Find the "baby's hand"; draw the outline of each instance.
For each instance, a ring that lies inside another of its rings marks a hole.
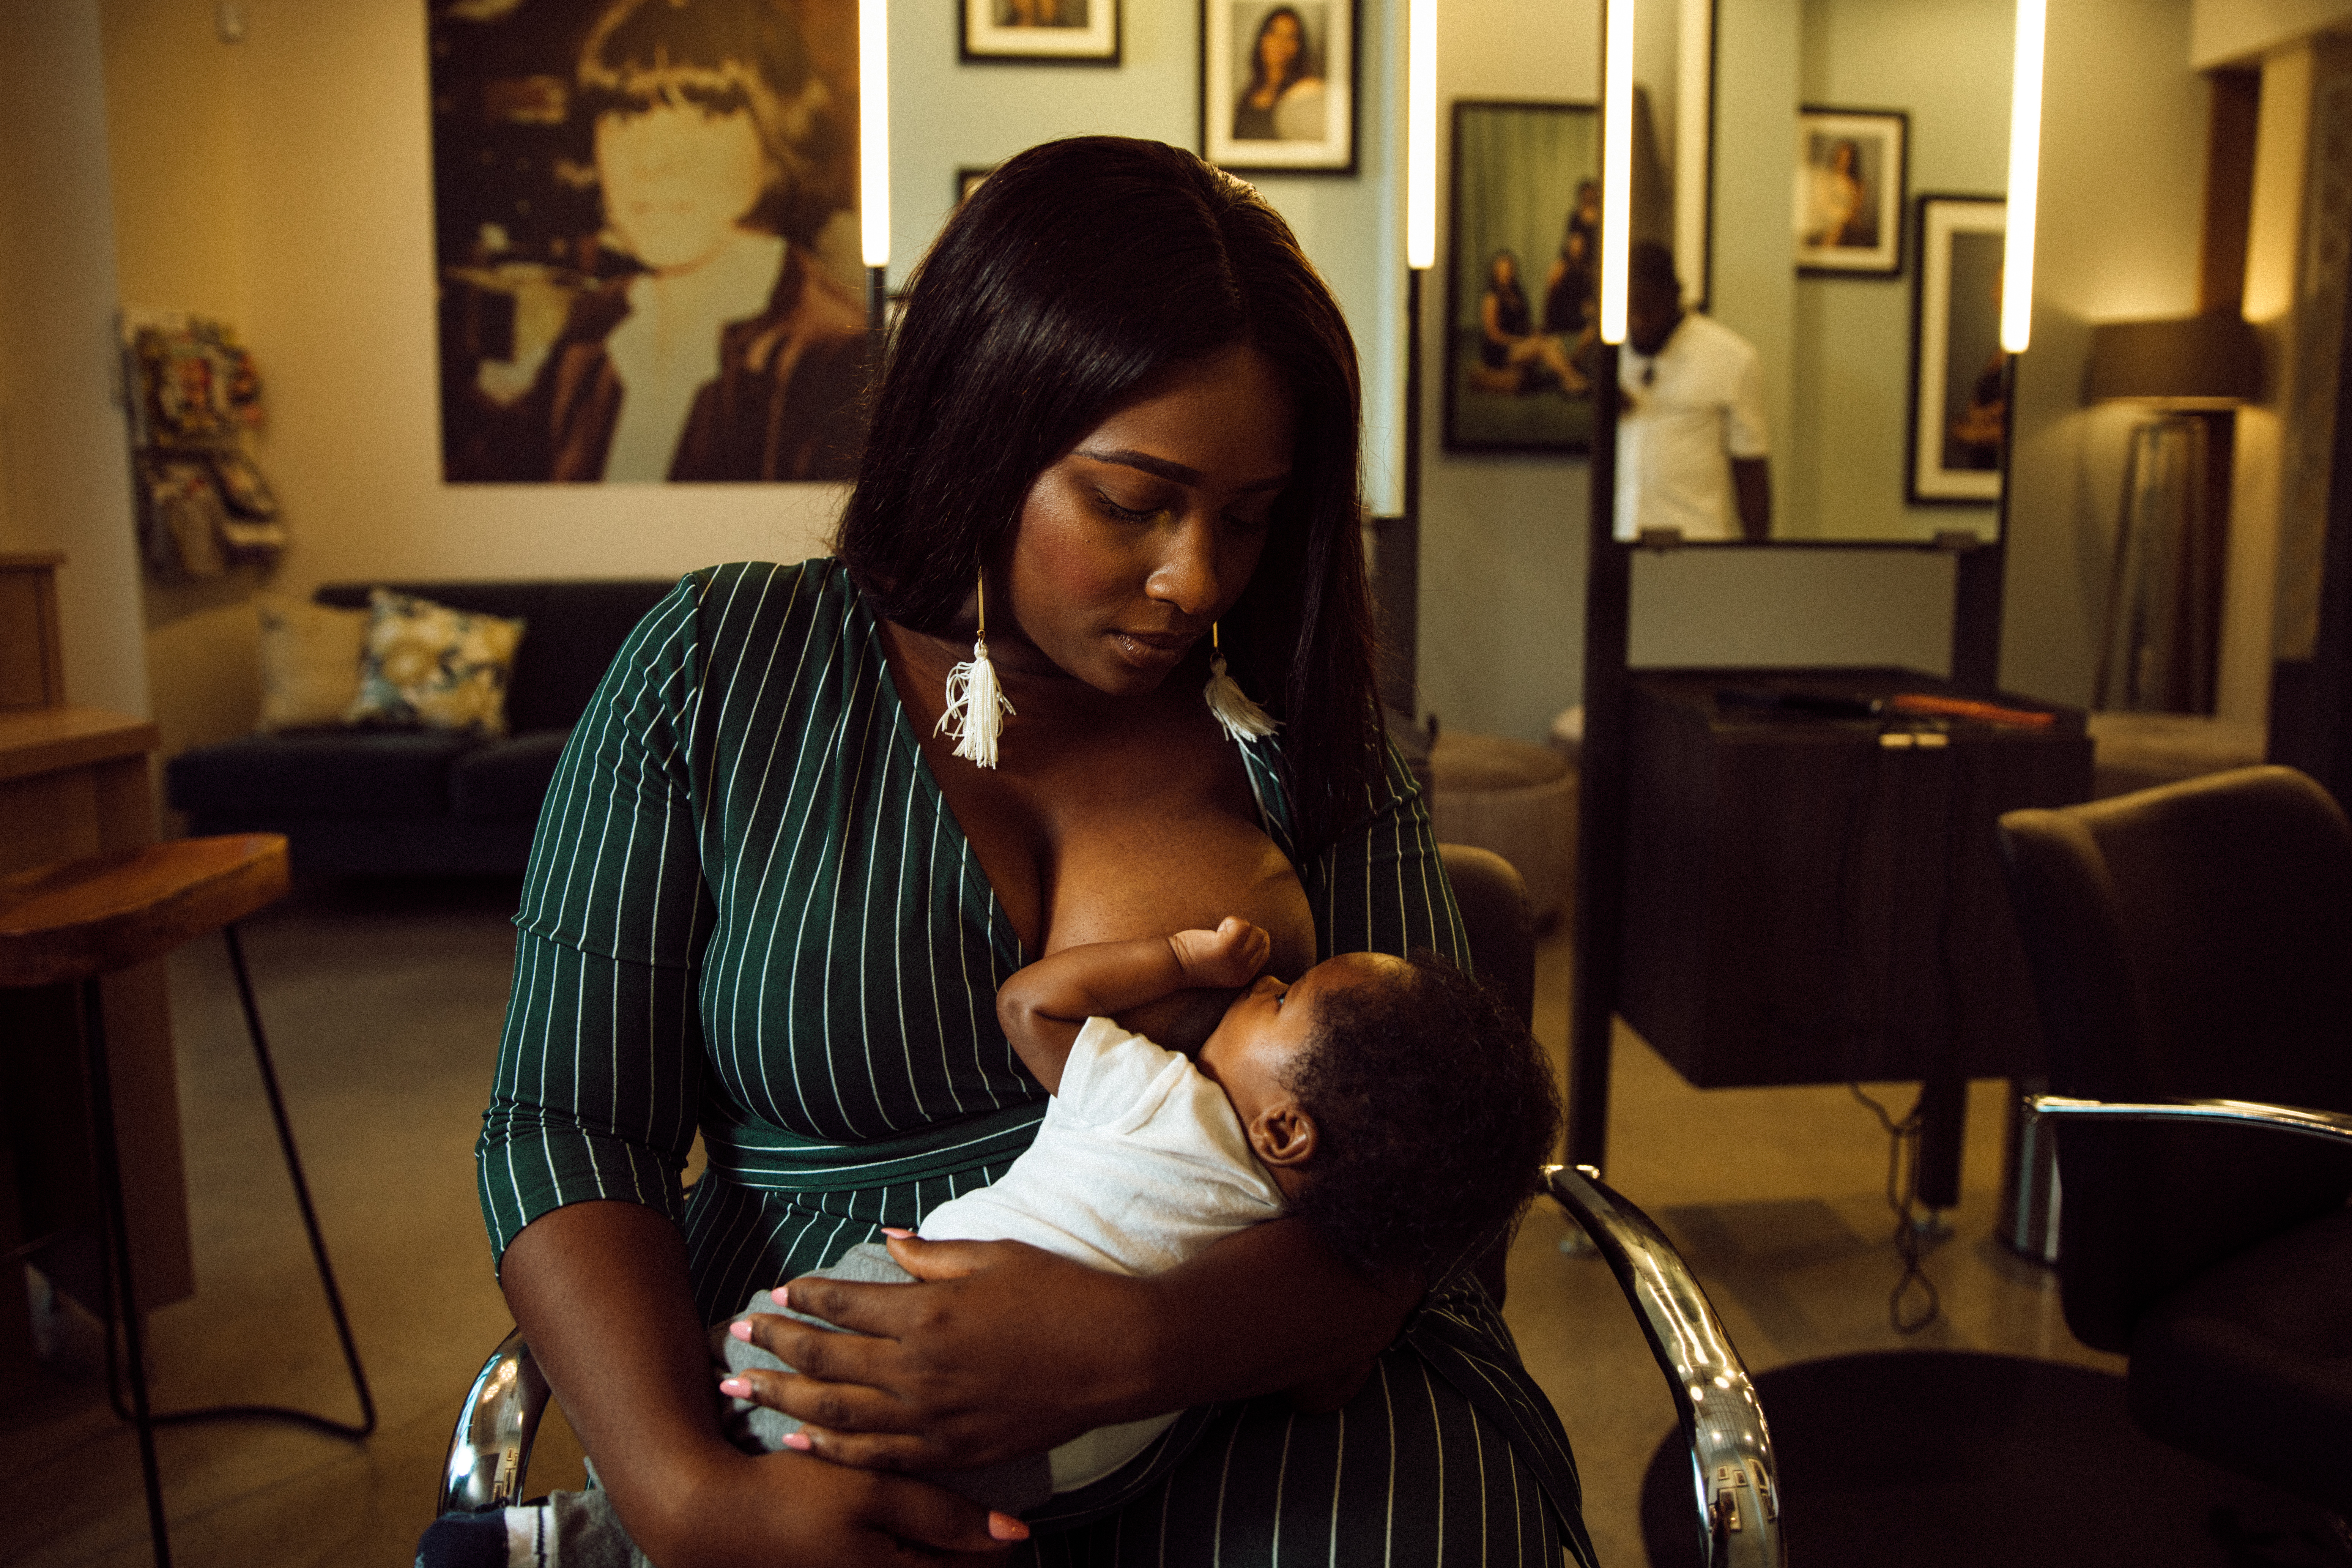
[[[1214,931],[1190,930],[1175,932],[1168,940],[1188,986],[1229,989],[1246,985],[1264,967],[1271,952],[1271,938],[1265,930],[1239,916],[1226,916]]]

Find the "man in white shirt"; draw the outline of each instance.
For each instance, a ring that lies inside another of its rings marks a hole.
[[[1770,499],[1760,362],[1755,348],[1718,321],[1684,310],[1673,256],[1663,245],[1643,241],[1631,247],[1626,345],[1620,356],[1621,410],[1614,531],[1620,541],[1670,531],[1687,540],[1766,540],[1769,531]]]

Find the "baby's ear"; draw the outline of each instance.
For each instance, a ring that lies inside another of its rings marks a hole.
[[[1259,1112],[1246,1131],[1253,1151],[1262,1163],[1272,1168],[1296,1168],[1310,1159],[1317,1146],[1317,1130],[1313,1121],[1295,1100],[1286,1100]]]

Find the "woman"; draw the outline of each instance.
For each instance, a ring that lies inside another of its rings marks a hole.
[[[1852,139],[1837,139],[1829,142],[1825,155],[1811,164],[1807,216],[1801,243],[1814,248],[1869,248],[1878,245],[1878,227],[1870,192],[1861,180],[1861,148]]]
[[[1491,376],[1516,393],[1531,391],[1542,384],[1556,384],[1572,392],[1582,391],[1586,381],[1569,361],[1563,343],[1558,337],[1534,331],[1528,303],[1518,281],[1516,254],[1507,249],[1496,251],[1490,262],[1489,279],[1480,303],[1480,362]]]
[[[1286,4],[1268,12],[1258,26],[1251,48],[1251,79],[1235,105],[1232,135],[1234,140],[1315,140],[1324,134],[1320,124],[1299,124],[1307,116],[1304,107],[1311,103],[1319,122],[1322,85],[1318,66],[1308,53],[1305,23],[1298,10]]]
[[[1104,1423],[1185,1409],[1170,1439],[1061,1512],[1032,1514],[1034,1562],[1257,1562],[1274,1546],[1349,1562],[1393,1533],[1396,1563],[1587,1549],[1565,1440],[1475,1282],[1373,1284],[1348,1273],[1286,1218],[1252,1227],[1165,1276],[1119,1279],[1010,1243],[894,1243],[919,1286],[794,1283],[790,1303],[857,1332],[837,1336],[772,1318],[761,1343],[803,1373],[760,1385],[762,1401],[809,1424],[814,1452],[746,1457],[719,1440],[701,1325],[1001,1172],[1033,1132],[1045,1098],[994,1023],[995,988],[1031,955],[1239,912],[1273,932],[1277,973],[1333,951],[1459,950],[1458,928],[1410,779],[1377,732],[1360,534],[1358,377],[1343,320],[1279,218],[1249,190],[1171,147],[1089,138],[1035,149],[1002,166],[958,211],[915,277],[834,562],[720,568],[690,576],[624,648],[551,787],[520,915],[516,988],[480,1166],[506,1294],[629,1529],[664,1567],[903,1562],[903,1542],[963,1554],[998,1549],[1021,1528],[901,1474],[1035,1452]],[[949,689],[985,658],[1010,700],[992,767],[959,750]],[[1280,739],[1230,740],[1202,700],[1213,647],[1282,725]],[[1223,996],[1131,1025],[1181,1041]],[[682,1198],[677,1174],[698,1124],[709,1169]]]
[[[485,364],[475,393],[487,416],[475,455],[486,472],[453,476],[585,481],[844,479],[855,470],[857,403],[866,379],[866,318],[809,247],[839,203],[824,188],[840,141],[828,96],[789,12],[765,0],[615,0],[589,32],[579,60],[576,107],[590,119],[606,229],[601,242],[634,260],[635,272],[581,295],[520,398],[502,404],[513,370]]]

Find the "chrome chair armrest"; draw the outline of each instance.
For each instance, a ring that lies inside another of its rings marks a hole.
[[[2029,1095],[2023,1100],[2029,1123],[2046,1118],[2058,1122],[2099,1120],[2139,1121],[2185,1121],[2214,1125],[2255,1127],[2316,1137],[2352,1145],[2352,1114],[2236,1100],[2171,1100],[2144,1102],[2104,1101],[2053,1095]]]
[[[550,1386],[537,1366],[519,1328],[501,1341],[472,1384],[449,1443],[438,1512],[481,1512],[519,1503],[534,1438],[550,1395]]]
[[[1693,1477],[1703,1558],[1708,1568],[1777,1568],[1787,1561],[1780,1521],[1779,1479],[1769,1432],[1751,1380],[1697,1281],[1668,1240],[1645,1214],[1605,1185],[1591,1167],[1547,1166],[1546,1189],[1587,1232],[1630,1300],[1667,1383],[1693,1457]]]

